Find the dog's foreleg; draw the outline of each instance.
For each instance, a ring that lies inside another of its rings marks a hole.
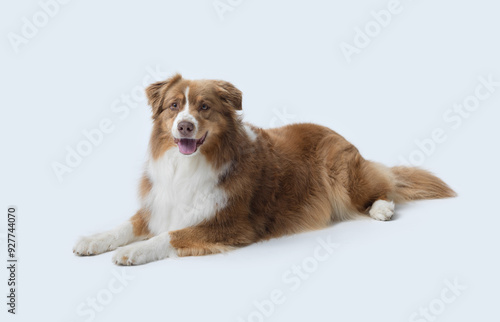
[[[147,227],[147,221],[149,217],[149,212],[141,209],[128,221],[109,231],[80,238],[73,248],[73,252],[77,255],[82,256],[95,255],[114,250],[122,246],[127,245],[133,242],[146,239],[149,237],[149,231]]]

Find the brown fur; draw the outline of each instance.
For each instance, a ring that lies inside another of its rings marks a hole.
[[[133,228],[133,232],[135,236],[147,236],[150,234],[148,226],[148,224],[150,216],[150,212],[146,210],[142,209],[141,209],[133,216],[132,216],[130,220],[132,224]]]
[[[417,168],[399,166],[391,168],[391,172],[393,173],[395,186],[394,191],[393,198],[396,202],[400,203],[414,200],[431,199],[437,199],[455,197],[456,193],[445,183],[430,172]]]
[[[360,214],[365,214],[374,202],[380,199],[401,202],[412,200],[454,197],[454,192],[440,179],[421,169],[401,167],[390,168],[364,159],[355,147],[334,131],[322,126],[311,124],[296,124],[268,130],[252,127],[258,136],[254,142],[246,135],[242,121],[235,112],[242,107],[242,93],[228,82],[206,80],[190,81],[176,75],[166,81],[153,84],[146,91],[153,110],[153,131],[151,137],[152,156],[156,159],[170,148],[177,148],[170,133],[177,111],[172,106],[172,101],[182,105],[189,99],[191,112],[198,121],[200,133],[209,133],[205,143],[198,149],[217,171],[227,167],[219,177],[219,185],[228,195],[227,205],[210,219],[196,226],[170,232],[171,242],[180,256],[201,255],[221,252],[260,241],[295,233],[326,227],[335,221],[348,219]],[[148,234],[147,225],[149,212],[139,211],[132,219],[135,235]],[[151,188],[151,183],[147,177],[142,179],[139,193],[143,198]],[[207,111],[198,108],[203,104],[209,104],[211,108]],[[188,99],[183,94],[187,85],[190,89]]]
[[[150,191],[152,187],[152,184],[149,178],[144,174],[141,179],[139,187],[139,194],[140,198],[145,198]]]

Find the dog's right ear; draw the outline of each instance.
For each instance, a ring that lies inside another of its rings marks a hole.
[[[176,74],[164,81],[157,82],[152,84],[146,88],[146,93],[148,100],[149,105],[152,107],[153,119],[156,119],[163,109],[165,95],[169,87],[181,80],[182,76],[180,74]]]

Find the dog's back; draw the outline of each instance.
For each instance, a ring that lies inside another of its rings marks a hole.
[[[402,202],[420,199],[431,199],[453,197],[454,193],[444,182],[426,171],[416,168],[399,167],[389,168],[377,163],[365,160],[354,146],[337,133],[325,127],[313,124],[294,124],[279,128],[256,131],[258,135],[256,142],[261,148],[255,150],[256,155],[247,162],[257,163],[260,170],[259,174],[253,177],[253,184],[248,188],[253,197],[249,209],[252,225],[260,238],[266,239],[297,232],[325,227],[333,221],[349,219],[359,215],[369,214],[376,219],[389,220],[394,208],[392,202]],[[370,213],[371,208],[378,200],[377,209]]]

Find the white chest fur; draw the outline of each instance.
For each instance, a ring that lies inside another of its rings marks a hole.
[[[226,205],[227,199],[225,192],[216,186],[218,181],[218,175],[202,154],[198,153],[191,156],[182,155],[175,147],[166,151],[164,155],[156,160],[150,159],[147,165],[147,173],[152,183],[152,187],[149,193],[143,201],[143,206],[151,211],[151,218],[149,224],[150,231],[155,235],[192,226],[212,217],[217,209],[221,209]]]

